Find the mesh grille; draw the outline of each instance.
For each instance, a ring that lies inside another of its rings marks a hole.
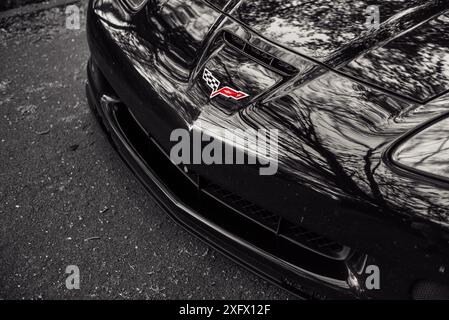
[[[298,225],[288,222],[283,222],[283,230],[282,234],[288,238],[294,241],[304,244],[311,244],[322,252],[327,254],[332,253],[338,254],[343,251],[344,251],[345,247],[338,243],[323,236],[306,229]]]
[[[208,192],[212,195],[216,197],[227,205],[238,211],[242,214],[252,219],[253,219],[272,230],[277,230],[279,223],[280,217],[261,208],[249,201],[245,199],[214,184],[209,183],[203,189]]]
[[[260,207],[253,203],[231,192],[226,190],[215,184],[211,183],[207,183],[202,189],[243,215],[252,220],[257,222],[282,237],[290,241],[294,242],[330,257],[339,257],[348,248],[336,242],[296,224],[289,222],[278,215]]]
[[[443,284],[438,283],[430,281],[420,281],[413,286],[412,295],[413,300],[449,300],[449,287]]]

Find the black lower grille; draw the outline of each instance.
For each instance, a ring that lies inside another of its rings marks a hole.
[[[224,189],[219,186],[212,183],[207,183],[201,188],[205,191],[218,198],[231,207],[247,217],[251,218],[272,230],[277,230],[279,223],[279,216],[275,214],[271,213],[264,209],[259,207],[253,203],[231,192]]]
[[[341,256],[350,249],[338,243],[323,236],[306,229],[298,225],[289,222],[285,222],[283,229],[282,235],[283,235],[292,240],[301,243],[305,243],[318,250],[325,254],[336,257]]]
[[[349,248],[301,226],[293,223],[285,219],[280,216],[260,207],[253,203],[215,184],[203,182],[203,190],[216,197],[237,211],[241,214],[265,227],[277,235],[286,239],[307,247],[322,254],[332,258],[346,258],[350,252]]]

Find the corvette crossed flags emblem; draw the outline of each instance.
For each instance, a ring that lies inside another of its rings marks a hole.
[[[211,99],[219,95],[223,95],[223,96],[231,98],[235,100],[240,100],[249,96],[249,95],[243,92],[235,90],[229,87],[224,87],[220,88],[221,83],[220,82],[207,68],[205,68],[203,74],[203,79],[206,83],[212,90],[212,92],[210,96]]]

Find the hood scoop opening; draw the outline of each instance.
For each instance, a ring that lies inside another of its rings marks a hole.
[[[285,77],[291,77],[298,73],[297,68],[267,53],[266,53],[230,32],[224,31],[223,33],[223,37],[226,43],[236,49],[240,51],[266,67],[279,74]]]

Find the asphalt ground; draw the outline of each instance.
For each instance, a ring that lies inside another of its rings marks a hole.
[[[84,15],[80,31],[65,28],[65,8],[61,7],[0,20],[0,299],[292,299],[290,295],[247,271],[186,232],[169,218],[144,189],[115,152],[88,109],[84,91],[86,61],[89,55],[84,29]],[[70,265],[77,265],[80,271],[80,290],[67,290],[65,268]]]

